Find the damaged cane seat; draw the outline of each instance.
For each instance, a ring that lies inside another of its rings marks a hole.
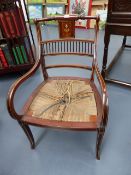
[[[74,130],[97,131],[96,150],[96,158],[100,160],[100,148],[104,134],[107,123],[108,115],[108,100],[105,82],[102,77],[98,68],[97,61],[97,55],[96,51],[98,27],[99,17],[81,16],[65,16],[58,16],[54,17],[40,19],[36,19],[35,22],[39,46],[38,51],[39,56],[38,57],[35,64],[32,69],[16,81],[9,90],[7,102],[8,110],[12,118],[17,120],[27,136],[30,142],[32,148],[35,148],[35,144],[33,136],[31,131],[29,125],[44,127],[49,127]],[[22,108],[22,114],[17,113],[15,109],[14,101],[14,97],[18,88],[39,69],[40,65],[42,69],[43,78],[43,82],[32,92],[27,101]],[[96,20],[96,25],[94,31],[94,35],[93,39],[75,38],[75,22],[80,20]],[[71,76],[69,71],[66,72],[70,74],[67,76],[49,76],[48,70],[53,68],[61,70],[61,68],[69,68],[86,70],[88,75],[86,78],[75,76],[77,77]],[[66,61],[71,60],[71,55],[75,55],[75,58],[79,56],[82,61],[84,55],[85,59],[92,61],[90,65],[86,64],[67,64],[52,64],[52,60],[47,63],[47,59],[50,57],[55,59],[55,56],[59,56],[62,60],[62,55],[66,55]],[[44,30],[43,28],[52,20],[58,21],[59,39],[50,39],[48,35],[52,33],[47,30],[48,39],[46,39],[46,29]],[[96,83],[99,84],[100,89],[97,88]],[[42,38],[42,32],[45,37]]]
[[[45,122],[50,123],[50,126],[55,123],[59,122],[59,127],[68,127],[72,126],[74,128],[78,128],[82,126],[79,125],[79,121],[82,125],[83,123],[83,129],[89,128],[89,126],[95,128],[97,128],[98,122],[97,115],[100,116],[100,110],[101,100],[94,84],[93,83],[91,84],[89,80],[85,79],[66,78],[66,79],[57,77],[57,78],[50,79],[43,83],[39,86],[34,94],[31,99],[26,106],[27,109],[25,117],[24,116],[23,121],[38,124],[42,123],[41,124],[45,125],[47,123]],[[96,104],[96,98],[99,102],[99,104]]]

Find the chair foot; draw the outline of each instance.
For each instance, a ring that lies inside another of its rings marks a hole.
[[[28,125],[20,121],[18,121],[18,122],[25,133],[30,143],[32,149],[35,149],[35,142],[31,131]]]
[[[96,159],[100,160],[100,149],[103,138],[104,134],[105,131],[103,130],[99,130],[97,131],[97,135],[96,148]]]

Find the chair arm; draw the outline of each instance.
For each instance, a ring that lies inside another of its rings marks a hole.
[[[96,63],[95,66],[95,72],[94,70],[95,73],[101,88],[102,98],[102,102],[103,112],[102,110],[103,114],[103,120],[106,121],[107,124],[108,112],[109,108],[108,103],[108,97],[107,92],[106,85],[104,81],[102,76],[101,75],[98,67]]]
[[[32,68],[25,74],[13,83],[9,90],[7,97],[7,104],[8,110],[12,118],[17,119],[15,120],[19,120],[21,119],[23,115],[18,114],[15,109],[14,106],[14,97],[17,90],[21,84],[36,72],[36,71],[39,67],[41,63],[41,59],[40,58],[36,60],[36,62]]]

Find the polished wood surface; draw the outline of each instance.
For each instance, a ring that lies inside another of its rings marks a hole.
[[[109,77],[109,73],[113,67],[113,66],[119,58],[120,55],[125,47],[131,47],[127,45],[126,44],[126,36],[131,36],[131,2],[130,2],[126,0],[109,0],[108,7],[108,11],[107,20],[105,28],[104,47],[103,63],[102,68],[102,75],[104,79],[108,82],[131,87],[131,82],[126,82],[112,78]],[[110,37],[112,34],[115,35],[122,35],[124,36],[122,45],[114,57],[109,65],[109,67],[107,67],[108,53],[108,49],[110,41]]]
[[[75,36],[75,21],[67,21],[61,20],[63,21],[60,20],[58,21],[59,25],[59,37],[62,38],[74,38]]]
[[[49,127],[74,130],[72,129],[78,130],[97,131],[96,154],[97,159],[100,159],[100,147],[107,123],[108,117],[108,99],[105,82],[102,77],[98,68],[97,61],[97,47],[98,27],[99,17],[89,17],[91,16],[79,17],[70,16],[65,18],[63,17],[44,18],[44,19],[35,20],[36,30],[37,28],[37,34],[39,45],[39,54],[36,60],[36,62],[32,69],[16,81],[12,86],[9,91],[7,100],[7,104],[9,112],[12,118],[16,119],[26,134],[30,142],[32,148],[36,147],[35,146],[33,136],[30,130],[28,125],[33,125],[43,127]],[[61,121],[45,119],[38,118],[31,115],[33,114],[28,111],[33,101],[37,96],[38,92],[39,92],[41,87],[46,86],[46,83],[56,79],[59,81],[63,79],[65,80],[69,80],[73,79],[74,80],[86,82],[90,85],[95,97],[97,112],[96,119],[92,117],[91,121],[87,122],[83,121],[79,122],[69,121]],[[42,41],[42,38],[40,22],[54,20],[64,20],[68,21],[75,20],[80,19],[86,20],[91,19],[96,20],[95,37],[93,40],[87,40],[72,38],[67,38],[58,40]],[[42,83],[36,89],[27,100],[21,113],[18,114],[15,110],[14,101],[14,97],[17,90],[22,84],[26,80],[30,77],[37,71],[40,66],[41,66],[43,74],[44,79]],[[68,64],[64,65],[46,65],[45,60],[48,55],[52,56],[55,55],[61,55],[63,54],[68,55],[72,54],[81,56],[83,52],[87,58],[90,56],[92,60],[92,67],[85,65],[85,66],[73,64],[73,65]],[[70,67],[83,69],[87,69],[91,71],[91,75],[89,79],[88,78],[84,79],[79,77],[49,77],[48,72],[47,74],[47,69],[55,68],[59,68],[61,67]],[[95,84],[95,80],[94,76],[96,76],[101,88],[101,93],[99,93],[97,88]],[[71,46],[67,47],[64,46],[66,42],[72,42]],[[55,43],[58,45],[55,51]],[[44,44],[46,44],[48,48],[43,47]],[[90,47],[88,47],[90,43]]]

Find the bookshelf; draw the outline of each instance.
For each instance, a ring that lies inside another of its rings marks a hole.
[[[18,72],[28,70],[33,66],[35,61],[34,54],[34,50],[35,46],[34,39],[32,33],[31,27],[29,22],[29,18],[26,7],[25,0],[2,0],[2,2],[0,2],[0,75],[2,75],[13,72]],[[25,23],[25,21],[25,14],[27,19]]]

